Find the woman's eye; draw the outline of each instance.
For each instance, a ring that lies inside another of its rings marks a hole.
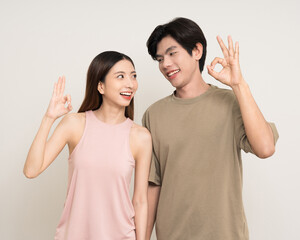
[[[170,55],[171,56],[175,54],[177,52],[171,52]]]
[[[124,78],[124,76],[122,75],[118,75],[117,78]]]
[[[156,59],[158,62],[160,62],[164,59],[161,58]]]
[[[134,73],[133,78],[136,79],[137,77],[136,73],[135,75]]]

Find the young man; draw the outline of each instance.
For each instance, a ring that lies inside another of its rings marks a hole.
[[[206,83],[202,77],[206,53],[206,40],[199,26],[193,21],[183,18],[178,18],[168,23],[156,27],[147,42],[148,51],[154,60],[158,61],[160,70],[164,76],[176,89],[173,94],[162,99],[150,106],[144,114],[143,123],[151,132],[153,140],[153,155],[150,173],[148,193],[149,216],[148,221],[147,239],[149,239],[156,219],[156,232],[158,240],[249,240],[247,224],[242,201],[242,169],[241,150],[253,153],[261,158],[267,158],[274,153],[278,134],[274,124],[266,122],[251,94],[250,90],[241,73],[239,62],[239,46],[237,42],[234,47],[231,37],[228,37],[228,49],[224,44],[221,38],[216,37],[223,52],[224,58],[215,58],[207,68],[210,75],[224,84],[230,86],[232,90],[222,89]],[[213,71],[216,64],[221,64],[223,68],[220,72]]]

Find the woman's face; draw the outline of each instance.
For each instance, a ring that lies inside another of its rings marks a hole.
[[[127,60],[121,60],[114,65],[107,74],[105,78],[105,83],[99,82],[98,86],[98,90],[102,95],[103,101],[108,103],[113,104],[124,107],[128,106],[136,91],[138,87],[136,72],[131,62]]]

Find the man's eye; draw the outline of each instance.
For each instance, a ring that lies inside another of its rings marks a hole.
[[[125,77],[121,74],[122,75],[118,75],[117,78],[123,78]]]
[[[174,55],[176,52],[170,52],[170,56]]]

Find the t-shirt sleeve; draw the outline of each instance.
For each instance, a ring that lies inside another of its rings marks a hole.
[[[276,127],[274,123],[270,122],[267,123],[270,125],[273,135],[274,143],[275,146],[279,137],[279,135]]]
[[[247,154],[249,152],[253,153],[251,146],[246,134],[244,124],[241,113],[239,105],[237,101],[235,100],[233,109],[233,113],[235,124],[235,132],[236,144],[237,142],[239,148],[244,150]],[[272,130],[274,141],[274,143],[275,145],[279,137],[277,130],[277,129],[274,123],[268,122]]]
[[[161,184],[161,179],[160,164],[158,159],[154,151],[154,143],[152,144],[153,146],[152,157],[151,161],[149,177],[148,181],[156,185],[160,186]],[[142,125],[147,128],[150,132],[152,135],[151,130],[150,122],[149,118],[149,114],[148,109],[144,114],[142,120]],[[153,135],[152,137],[152,138],[154,142]]]

